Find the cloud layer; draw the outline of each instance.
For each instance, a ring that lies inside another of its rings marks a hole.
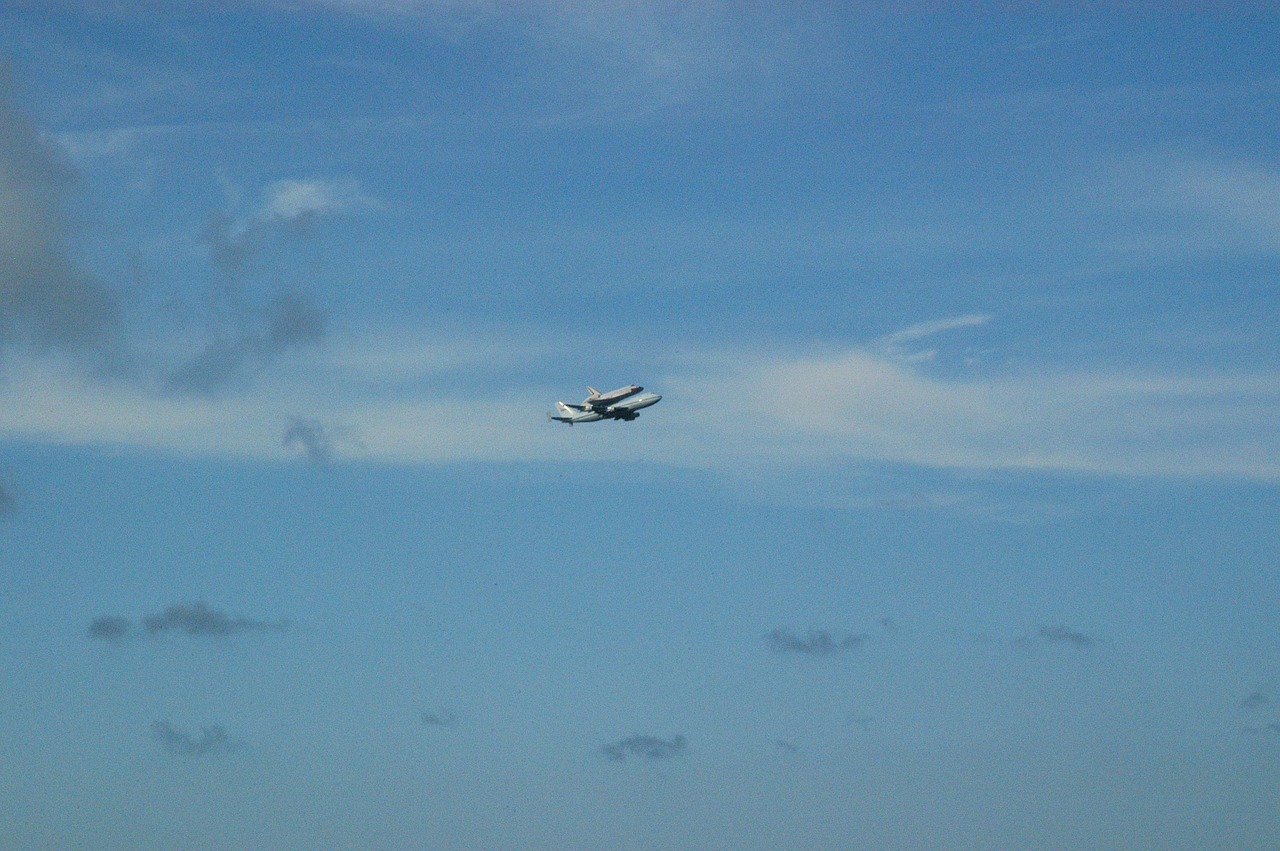
[[[0,394],[0,438],[59,444],[113,445],[184,454],[279,458],[299,449],[315,461],[332,451],[332,432],[315,420],[293,417],[292,410],[322,410],[360,435],[359,444],[343,447],[348,457],[394,462],[628,459],[729,471],[863,461],[975,470],[1037,470],[1141,476],[1212,476],[1280,480],[1280,375],[1235,372],[1199,373],[1053,371],[961,376],[939,375],[924,364],[858,346],[817,356],[772,352],[703,351],[672,364],[647,384],[665,396],[635,424],[557,430],[540,421],[551,400],[566,392],[565,384],[494,386],[489,365],[462,366],[454,381],[475,368],[473,387],[464,395],[430,388],[441,363],[469,363],[479,350],[494,364],[524,362],[527,371],[549,355],[518,340],[489,336],[486,341],[455,339],[453,346],[427,337],[335,340],[301,364],[283,365],[216,399],[154,392],[132,383],[93,381],[51,360],[14,360]],[[282,446],[280,422],[290,423]]]

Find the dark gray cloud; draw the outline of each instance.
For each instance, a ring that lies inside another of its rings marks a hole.
[[[231,752],[239,748],[239,744],[231,739],[225,729],[218,725],[204,727],[198,737],[175,727],[168,721],[160,720],[151,724],[151,733],[161,744],[168,753],[180,756],[201,756],[210,754]]]
[[[262,207],[252,215],[238,219],[225,211],[215,214],[202,234],[214,272],[208,295],[210,310],[210,339],[203,349],[166,376],[165,388],[172,392],[211,396],[270,366],[283,353],[320,344],[326,336],[328,317],[309,297],[299,293],[282,293],[268,299],[248,294],[246,283],[257,273],[257,261],[267,258],[270,248],[288,243],[308,233],[318,216],[365,204],[355,186],[315,181],[281,181],[267,188]]]
[[[1261,727],[1253,726],[1249,726],[1242,728],[1241,733],[1248,736],[1254,736],[1274,734],[1280,734],[1280,722],[1270,722]]]
[[[420,714],[421,723],[426,726],[445,727],[452,727],[457,725],[457,717],[452,711],[439,711],[423,710]]]
[[[670,758],[686,750],[687,742],[683,735],[675,735],[670,741],[648,735],[634,735],[616,742],[604,745],[601,749],[609,761],[625,761],[628,755],[655,761]]]
[[[282,630],[291,626],[288,620],[270,622],[229,615],[211,608],[204,602],[174,604],[161,613],[143,618],[142,625],[150,635],[177,631],[192,636],[226,636],[243,632]]]
[[[783,629],[775,629],[764,637],[773,651],[780,653],[793,653],[814,656],[827,656],[858,647],[868,639],[868,635],[847,633],[838,637],[825,630],[811,631],[807,637],[801,637]]]
[[[167,375],[164,384],[165,390],[200,395],[212,395],[226,388],[244,372],[248,358],[242,345],[221,338],[209,342],[203,350]]]
[[[0,518],[11,516],[17,511],[17,501],[11,492],[7,489],[2,481],[0,481]]]
[[[1040,627],[1038,635],[1044,642],[1059,644],[1064,644],[1081,649],[1087,649],[1095,643],[1094,639],[1085,634],[1062,625],[1045,625]]]
[[[323,341],[327,329],[328,317],[306,297],[296,293],[284,293],[273,298],[263,310],[263,321],[266,329],[260,345],[267,354],[271,354],[318,344]]]
[[[101,616],[91,621],[88,631],[90,637],[108,641],[120,641],[132,631],[132,621],[128,618],[116,616]]]
[[[1265,689],[1259,688],[1241,700],[1239,708],[1247,711],[1261,709],[1267,707],[1270,703],[1270,696]]]
[[[14,102],[9,70],[0,64],[0,193],[0,345],[22,341],[39,349],[52,349],[119,358],[123,337],[118,303],[114,294],[72,263],[64,246],[68,230],[63,208],[77,181],[77,175]]]
[[[314,463],[322,463],[332,459],[334,439],[323,424],[317,420],[298,417],[291,420],[282,438],[282,445],[286,448],[299,448],[308,460]]]
[[[284,294],[274,298],[260,309],[244,309],[242,305],[223,320],[212,338],[201,351],[167,374],[163,383],[166,391],[198,395],[214,395],[267,368],[284,353],[317,345],[325,338],[328,315],[313,304],[309,297],[299,294]]]

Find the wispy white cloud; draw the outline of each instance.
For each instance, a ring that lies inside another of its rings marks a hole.
[[[912,344],[941,333],[958,329],[972,328],[984,325],[989,322],[991,317],[980,314],[970,314],[961,316],[919,323],[885,336],[880,342],[880,349],[886,354],[893,357],[916,361],[931,360],[936,354],[937,350],[932,348],[922,349],[911,349]]]
[[[513,78],[511,88],[516,95],[534,95],[554,123],[645,115],[668,106],[686,104],[708,94],[761,96],[783,69],[813,54],[822,41],[822,30],[804,25],[805,16],[790,9],[783,15],[714,0],[691,4],[674,0],[541,0],[516,4],[485,0],[313,0],[314,5],[368,18],[414,25],[458,43],[500,34],[523,43],[532,56],[525,73]]]
[[[1213,235],[1230,247],[1263,250],[1270,253],[1280,250],[1280,170],[1248,162],[1183,160],[1172,163],[1167,170],[1161,198],[1172,206],[1199,213]]]
[[[274,182],[266,187],[259,217],[266,219],[296,220],[302,217],[345,212],[376,206],[374,201],[363,193],[358,182],[354,180],[289,179]]]
[[[1272,375],[1180,375],[1061,372],[961,379],[936,377],[909,363],[895,362],[857,349],[826,356],[774,358],[741,372],[727,389],[732,398],[750,400],[738,414],[742,421],[755,421],[779,439],[776,451],[801,456],[879,460],[939,467],[986,469],[1039,469],[1124,474],[1220,475],[1273,478],[1280,474],[1280,377]]]
[[[919,323],[887,335],[884,339],[890,344],[900,344],[918,340],[944,332],[956,329],[975,327],[987,324],[991,320],[991,316],[980,314],[967,315],[936,320]]]
[[[337,459],[367,459],[395,463],[564,460],[639,461],[740,474],[754,470],[804,469],[815,464],[881,462],[960,470],[1038,470],[1130,476],[1211,476],[1265,480],[1280,479],[1280,376],[1268,373],[1195,373],[1056,371],[959,377],[932,375],[926,365],[862,346],[821,353],[705,351],[673,363],[650,384],[666,398],[634,424],[604,423],[573,428],[546,424],[541,413],[570,388],[543,378],[495,384],[486,367],[469,367],[482,343],[463,341],[456,369],[487,370],[477,382],[435,382],[434,353],[449,348],[442,340],[383,338],[370,352],[344,351],[349,342],[334,338],[329,353],[303,353],[218,398],[167,395],[133,383],[95,381],[53,359],[14,361],[0,392],[0,437],[41,442],[99,445],[184,454],[283,459],[292,454],[279,437],[299,417],[321,416],[351,437],[333,451]],[[556,359],[544,350],[490,337],[484,343],[499,362],[523,362],[524,375],[557,376]]]

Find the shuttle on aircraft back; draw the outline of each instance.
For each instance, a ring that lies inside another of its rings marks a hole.
[[[604,393],[588,386],[589,395],[580,405],[557,401],[555,412],[548,412],[547,419],[570,424],[609,419],[627,421],[636,420],[639,410],[656,404],[662,398],[659,394],[642,392],[645,388],[634,384]]]

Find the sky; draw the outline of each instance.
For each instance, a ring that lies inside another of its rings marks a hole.
[[[132,0],[0,2],[0,763],[0,820],[12,848],[725,848],[1270,848],[1280,840],[1280,167],[1280,15],[1267,4],[1188,5],[1158,12],[1131,3],[691,3],[612,0],[239,0],[218,4]],[[553,402],[636,382],[664,399],[633,422],[548,423]]]

